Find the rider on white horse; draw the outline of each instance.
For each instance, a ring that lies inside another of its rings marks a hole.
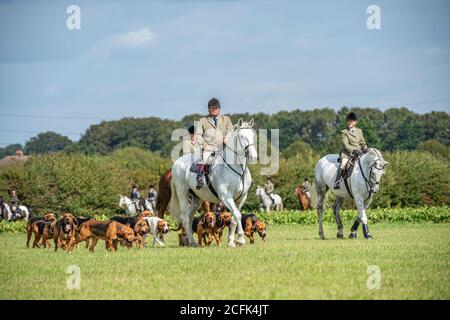
[[[273,195],[274,189],[274,185],[271,180],[272,179],[268,178],[267,181],[264,186],[264,189],[266,193],[270,198],[272,200],[272,204],[275,205],[275,200]]]
[[[233,130],[233,125],[229,117],[220,115],[220,110],[221,106],[219,100],[213,97],[208,103],[208,109],[209,115],[200,119],[200,120],[195,127],[195,139],[202,150],[202,157],[198,164],[197,173],[197,188],[201,188],[206,185],[204,173],[205,174],[206,163],[211,154],[222,149],[227,144],[227,140],[226,136]]]
[[[241,118],[228,135],[228,142],[221,151],[216,154],[215,161],[209,169],[209,187],[197,189],[197,176],[192,165],[200,157],[194,157],[190,154],[186,154],[175,161],[172,167],[172,179],[171,183],[172,193],[170,205],[170,214],[176,220],[182,222],[189,245],[198,246],[192,235],[192,222],[194,213],[200,206],[203,201],[208,201],[214,203],[221,201],[233,215],[228,240],[228,246],[245,245],[244,232],[242,225],[240,210],[245,202],[252,182],[251,174],[247,164],[257,162],[256,139],[256,132],[253,128],[254,121],[244,122]],[[222,117],[222,123],[226,127],[226,122]],[[238,237],[234,239],[236,228]],[[209,121],[208,126],[212,127]]]
[[[349,159],[358,152],[362,152],[367,150],[367,144],[364,138],[362,130],[356,127],[357,123],[357,115],[353,112],[351,112],[346,116],[347,128],[341,131],[341,140],[343,147],[340,153],[340,160],[341,160],[334,186],[335,189],[340,189],[341,185],[341,179],[342,173]]]
[[[15,189],[14,188],[11,192],[10,199],[10,208],[13,215],[20,214],[19,204],[19,200]]]
[[[139,198],[140,200],[140,194],[138,190],[137,185],[133,184],[132,187],[131,193],[130,194],[130,198],[131,200],[134,204],[137,212],[140,211]]]

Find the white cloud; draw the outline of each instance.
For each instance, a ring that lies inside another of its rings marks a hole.
[[[103,55],[115,57],[122,57],[131,56],[136,57],[142,54],[144,54],[157,43],[158,35],[148,27],[142,28],[144,29],[124,33],[114,34],[100,40],[92,47],[91,52],[95,55]]]
[[[157,38],[156,33],[151,30],[147,27],[146,27],[139,31],[133,31],[126,33],[113,35],[107,38],[108,42],[112,45],[125,48],[136,48],[149,45],[154,44]]]

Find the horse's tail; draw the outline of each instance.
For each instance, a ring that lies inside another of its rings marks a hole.
[[[169,209],[170,216],[178,222],[181,222],[181,210],[178,196],[177,191],[175,184],[174,179],[172,179],[171,184],[172,195],[171,196],[169,205],[170,211]]]
[[[310,190],[310,206],[315,209],[316,207],[317,209],[317,192],[315,182],[313,182],[311,187]]]

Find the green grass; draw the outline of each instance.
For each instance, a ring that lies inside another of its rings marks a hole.
[[[167,248],[149,248],[142,250],[120,248],[115,254],[104,250],[104,242],[100,240],[94,254],[81,247],[70,254],[62,251],[55,252],[51,249],[25,249],[25,234],[0,233],[0,299],[450,299],[450,224],[417,223],[380,223],[371,225],[371,231],[375,239],[369,242],[361,238],[354,240],[337,240],[335,224],[327,224],[324,229],[329,240],[319,240],[316,225],[281,225],[268,227],[269,236],[266,243],[257,240],[256,244],[234,249],[213,246],[209,248],[178,248],[176,233],[167,235]],[[78,265],[81,269],[81,290],[66,290],[66,268],[71,265]],[[378,265],[381,270],[381,288],[369,290],[366,284],[368,276],[367,269],[369,265]],[[350,226],[346,225],[346,235]]]

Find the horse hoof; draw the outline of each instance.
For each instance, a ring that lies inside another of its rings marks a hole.
[[[349,235],[349,239],[356,239],[357,238],[357,234],[356,233],[352,233]]]
[[[337,237],[339,239],[343,239],[344,238],[343,234],[339,234],[338,232]]]
[[[373,240],[373,237],[369,234],[367,235],[365,235],[365,239],[368,240]]]
[[[235,246],[237,245],[233,242],[229,242],[228,245],[228,247],[233,248],[237,247]]]
[[[245,240],[244,242],[236,241],[236,246],[241,247],[243,247],[245,244]]]
[[[199,244],[194,241],[195,242],[193,242],[189,245],[192,247],[199,247]]]

